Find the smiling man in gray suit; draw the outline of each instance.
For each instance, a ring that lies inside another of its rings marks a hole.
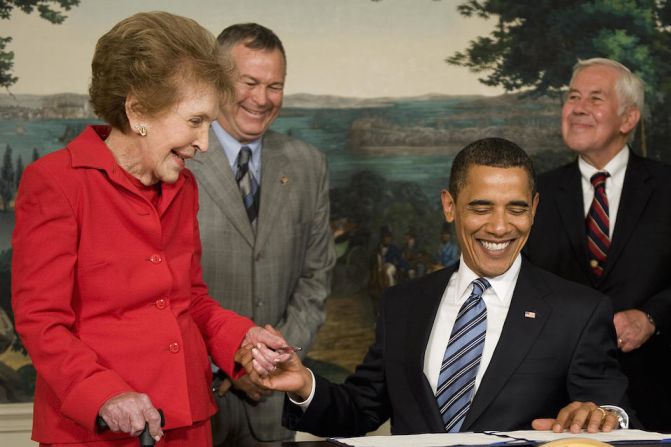
[[[281,330],[290,344],[308,348],[325,317],[323,302],[330,291],[330,278],[335,256],[329,222],[328,172],[324,155],[310,145],[268,129],[280,112],[286,71],[286,57],[281,41],[271,30],[257,24],[231,25],[218,36],[223,51],[235,65],[235,97],[224,106],[210,133],[210,150],[189,164],[200,186],[200,210],[198,216],[201,231],[203,276],[209,287],[211,295],[225,307],[250,317],[259,325],[271,324]],[[282,396],[259,388],[245,377],[237,381],[220,374],[213,387],[221,411],[213,418],[214,445],[254,445],[260,441],[278,441],[292,439],[294,434],[281,426]]]

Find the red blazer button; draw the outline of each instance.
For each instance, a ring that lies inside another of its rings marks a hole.
[[[158,264],[162,262],[162,260],[161,256],[157,254],[154,254],[149,257],[149,261],[155,264]]]
[[[172,353],[177,353],[180,351],[180,347],[178,343],[174,342],[169,345],[169,351]]]
[[[166,308],[168,303],[167,300],[167,299],[162,298],[157,300],[156,299],[155,306],[160,310],[162,310]]]

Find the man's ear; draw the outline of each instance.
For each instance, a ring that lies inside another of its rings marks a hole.
[[[631,132],[635,128],[639,121],[641,116],[641,112],[638,107],[630,106],[623,113],[623,119],[619,129],[622,134],[627,134]]]
[[[537,211],[538,203],[539,205],[540,193],[536,192],[532,200],[531,209],[531,213],[532,223],[534,222],[535,216]]]
[[[455,218],[455,214],[456,202],[452,196],[446,189],[441,192],[441,199],[443,210],[444,216],[447,222],[453,222]]]

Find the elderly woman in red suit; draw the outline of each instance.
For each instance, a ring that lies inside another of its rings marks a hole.
[[[66,147],[31,164],[24,172],[16,204],[16,227],[13,237],[13,302],[17,329],[38,371],[34,403],[33,439],[44,445],[137,446],[136,437],[148,423],[151,436],[165,446],[211,446],[209,418],[216,410],[210,393],[211,374],[209,357],[230,376],[241,375],[233,358],[240,345],[251,344],[264,353],[267,369],[287,355],[267,349],[285,347],[285,340],[257,327],[249,320],[223,308],[209,296],[201,275],[196,183],[192,174],[184,168],[184,161],[207,149],[208,126],[217,116],[222,93],[230,89],[227,73],[222,67],[214,37],[192,20],[166,13],[140,13],[120,22],[99,40],[93,57],[90,97],[94,111],[110,125],[88,127]],[[102,432],[95,427],[100,416],[111,430]],[[164,412],[166,424],[161,430],[158,408]]]

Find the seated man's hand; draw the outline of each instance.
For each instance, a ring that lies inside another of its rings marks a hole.
[[[312,375],[309,370],[305,368],[297,354],[293,352],[288,353],[289,359],[276,364],[276,367],[270,372],[260,365],[259,360],[263,358],[261,350],[251,347],[241,348],[236,355],[240,357],[239,361],[248,373],[248,376],[254,384],[266,389],[291,393],[296,400],[304,400],[309,397],[312,387]]]
[[[591,433],[600,431],[607,432],[619,428],[619,421],[618,416],[615,412],[604,409],[591,402],[581,402],[575,401],[560,410],[556,418],[540,419],[536,419],[531,423],[534,430],[551,430],[558,433],[568,430],[573,433],[579,433],[584,429]]]
[[[236,354],[235,360],[240,363],[238,359],[238,354],[247,348],[254,349],[257,353],[256,360],[259,367],[267,373],[273,371],[278,363],[288,360],[292,353],[282,349],[289,346],[281,334],[269,325],[266,325],[265,328],[257,327],[250,328],[242,342],[240,350]]]

